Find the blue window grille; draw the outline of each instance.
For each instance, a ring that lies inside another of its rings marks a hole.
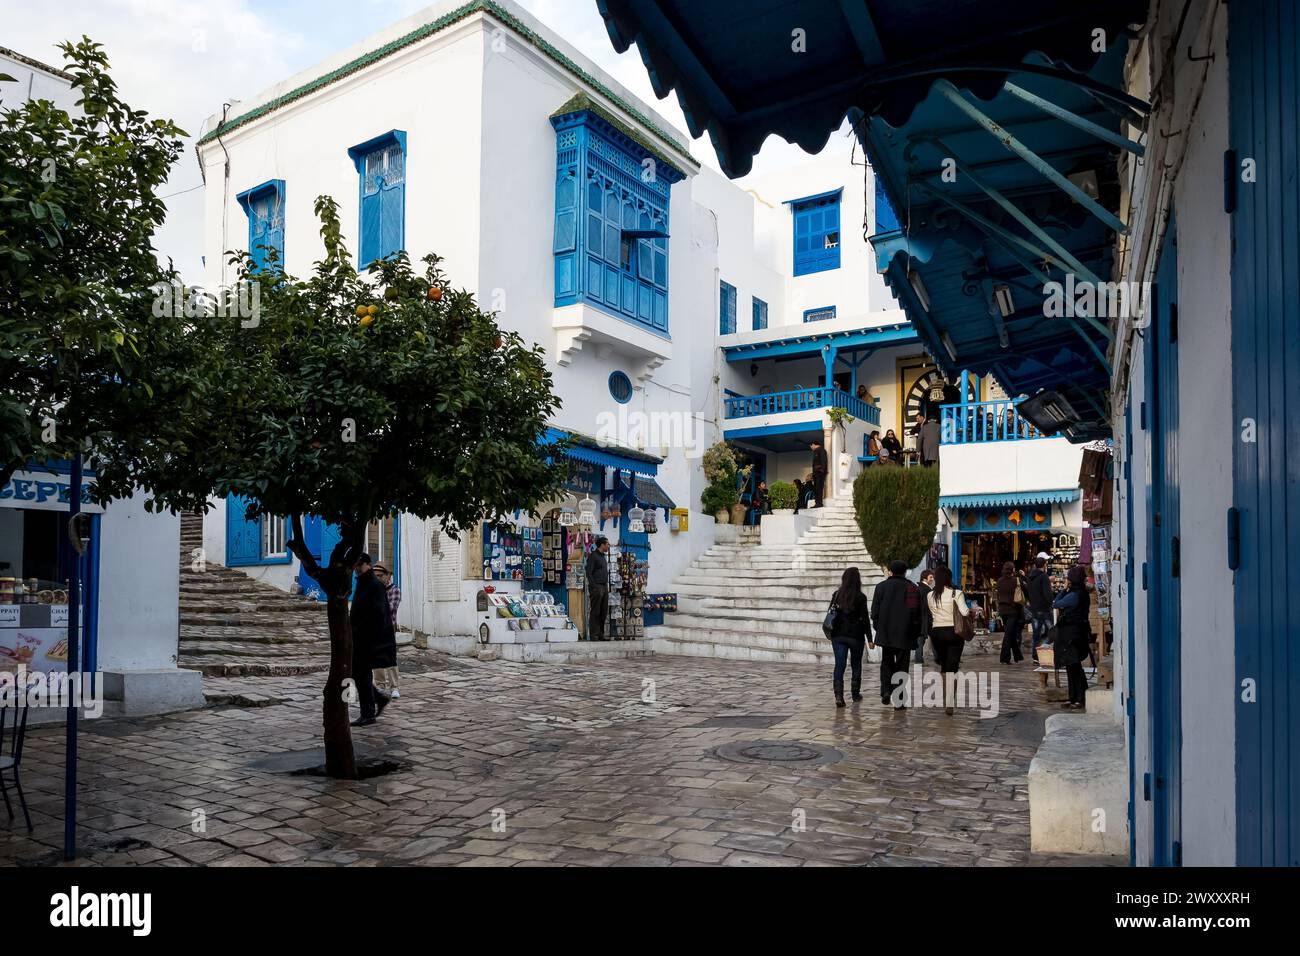
[[[836,307],[833,306],[805,310],[803,314],[803,320],[805,323],[833,319],[836,317]]]
[[[667,337],[668,333],[668,258],[670,186],[684,176],[593,110],[585,107],[560,112],[550,118],[557,135],[556,209],[553,244],[556,306],[584,302]]]
[[[838,189],[832,192],[790,201],[793,224],[793,275],[798,276],[840,268],[840,200],[842,190]]]
[[[360,226],[359,265],[362,270],[375,260],[390,256],[405,248],[405,196],[407,153],[405,131],[392,130],[348,150],[360,177]]]
[[[720,281],[720,334],[731,334],[737,332],[737,293],[735,287],[724,281]]]
[[[752,297],[752,326],[753,330],[767,329],[768,325],[768,304],[763,300],[757,297]]]
[[[633,386],[628,376],[619,369],[610,374],[608,381],[608,387],[612,397],[621,404],[625,404],[630,401],[633,393]]]
[[[284,212],[285,184],[283,180],[272,180],[238,194],[236,198],[247,215],[249,231],[248,248],[256,270],[266,269],[270,257],[269,252],[274,249],[279,267],[283,269],[285,220]]]

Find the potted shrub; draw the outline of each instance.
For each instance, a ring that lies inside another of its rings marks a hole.
[[[748,485],[754,465],[750,464],[737,469],[735,483],[738,487],[737,500],[731,504],[730,509],[731,524],[744,525],[749,507],[739,499]]]
[[[783,481],[775,481],[769,487],[769,498],[773,514],[792,514],[797,502],[797,489],[791,482]]]
[[[711,483],[705,489],[701,496],[702,509],[707,513],[712,513],[719,524],[726,524],[730,522],[729,508],[736,503],[738,497],[733,484]]]

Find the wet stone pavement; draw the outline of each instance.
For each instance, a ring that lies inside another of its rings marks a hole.
[[[862,703],[834,709],[828,673],[814,667],[659,656],[576,665],[490,663],[415,652],[403,659],[402,695],[373,727],[353,730],[359,756],[397,763],[397,770],[369,779],[346,783],[294,771],[319,764],[319,675],[205,679],[209,708],[161,717],[84,723],[80,743],[80,865],[648,865],[1017,865],[1052,861],[1030,857],[1026,771],[1041,738],[1043,718],[1052,712],[1026,665],[999,667],[995,655],[973,655],[965,664],[1000,674],[999,717],[981,720],[977,711],[915,708],[900,712],[879,705],[876,667],[868,668]],[[37,833],[0,819],[0,865],[58,863],[62,838],[63,728],[29,731],[22,774]]]

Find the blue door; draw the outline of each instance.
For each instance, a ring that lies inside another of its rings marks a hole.
[[[247,520],[245,516],[249,501],[244,496],[228,495],[226,506],[226,563],[228,567],[238,567],[260,564],[262,556],[261,520]]]
[[[1126,668],[1125,713],[1128,741],[1129,796],[1127,809],[1129,832],[1129,866],[1137,866],[1136,817],[1137,782],[1136,777],[1136,721],[1135,610],[1133,553],[1135,547],[1133,494],[1134,484],[1131,468],[1133,438],[1132,403],[1125,407],[1125,459],[1123,463],[1123,478],[1125,485],[1125,511],[1124,578],[1127,633],[1125,656]]]
[[[1300,30],[1295,5],[1274,0],[1233,0],[1228,9],[1229,81],[1229,149],[1225,183],[1232,236],[1232,302],[1231,331],[1234,470],[1234,506],[1229,515],[1229,570],[1233,570],[1235,631],[1236,863],[1245,866],[1300,866],[1300,841],[1295,837],[1300,813],[1300,750],[1296,715],[1300,708],[1300,564],[1293,549],[1300,540],[1300,348],[1300,271],[1295,260],[1300,224],[1300,193],[1296,181]]]
[[[302,519],[303,531],[303,541],[308,551],[319,564],[321,559],[322,533],[325,523],[317,516],[306,516]],[[297,575],[297,579],[303,594],[312,597],[323,600],[319,585],[300,564]]]
[[[1150,849],[1152,866],[1175,866],[1181,864],[1181,727],[1180,566],[1178,418],[1178,328],[1176,223],[1171,215],[1156,274],[1155,314],[1146,334],[1148,443],[1148,615],[1147,628],[1149,767],[1144,779],[1144,794],[1153,804],[1153,831]]]

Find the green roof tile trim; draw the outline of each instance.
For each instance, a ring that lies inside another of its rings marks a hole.
[[[685,170],[681,169],[681,164],[669,158],[665,151],[655,146],[649,137],[625,123],[592,99],[584,92],[580,92],[551,114],[552,118],[583,112],[590,112],[639,145],[661,162],[685,176]]]
[[[491,0],[472,0],[467,3],[422,26],[307,83],[248,112],[227,120],[200,138],[197,145],[202,145],[357,72],[406,47],[429,37],[476,13],[484,12],[499,20],[569,72],[616,105],[675,151],[689,158],[687,148],[551,44],[526,26],[515,16]]]

